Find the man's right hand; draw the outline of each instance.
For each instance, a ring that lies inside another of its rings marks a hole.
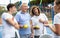
[[[23,28],[22,24],[21,26],[20,24],[20,28]]]

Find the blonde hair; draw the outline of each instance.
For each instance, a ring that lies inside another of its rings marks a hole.
[[[37,8],[40,15],[40,11],[39,7],[34,5],[34,6],[31,7],[30,11],[30,15],[33,16],[34,16],[34,14],[33,10],[36,8]]]

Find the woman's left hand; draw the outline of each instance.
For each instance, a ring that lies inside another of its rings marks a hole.
[[[31,33],[31,38],[34,38],[34,33]]]

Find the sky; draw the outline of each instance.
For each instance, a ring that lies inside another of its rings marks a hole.
[[[10,0],[0,0],[0,5],[6,5],[10,3]],[[27,3],[30,1],[28,0],[11,0],[11,3],[16,3],[14,2],[21,1]]]

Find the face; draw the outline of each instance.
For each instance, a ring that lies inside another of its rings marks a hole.
[[[55,5],[54,7],[54,11],[58,13],[59,11],[60,13],[60,7],[59,9],[60,5]]]
[[[14,5],[11,9],[12,13],[16,13],[17,10],[15,6]]]
[[[57,8],[55,4],[54,9],[54,11],[57,12],[57,9],[55,8]]]
[[[38,13],[38,9],[36,8],[34,8],[33,11],[36,15],[40,14]]]
[[[22,11],[27,12],[28,8],[28,5],[27,4],[23,4],[22,7]]]

